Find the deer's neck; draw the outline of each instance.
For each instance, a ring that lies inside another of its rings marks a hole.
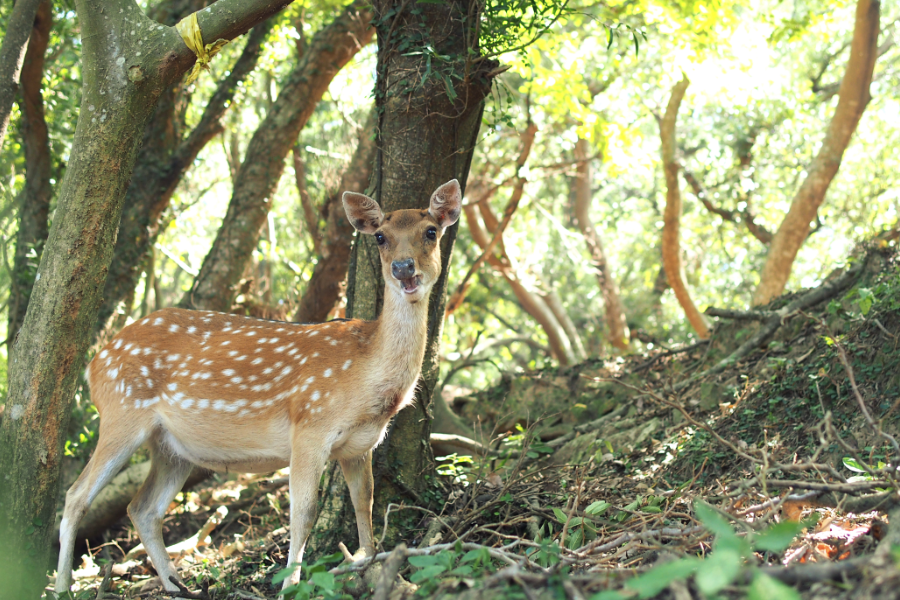
[[[373,341],[373,359],[377,361],[384,375],[387,386],[399,390],[403,390],[413,385],[418,379],[425,351],[427,332],[428,304],[427,298],[414,304],[410,303],[393,290],[387,289],[385,296],[383,309]]]

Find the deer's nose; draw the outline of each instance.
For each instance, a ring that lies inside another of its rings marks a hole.
[[[392,261],[391,268],[392,275],[399,280],[411,278],[415,275],[415,263],[412,257],[404,260]]]

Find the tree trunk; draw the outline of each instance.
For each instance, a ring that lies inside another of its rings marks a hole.
[[[0,146],[2,146],[8,126],[13,102],[14,102],[26,48],[39,5],[42,0],[17,0],[14,4],[10,17],[7,23],[6,34],[0,47]]]
[[[846,72],[840,86],[838,103],[820,149],[807,171],[807,175],[793,199],[790,209],[771,241],[758,286],[753,295],[752,306],[764,305],[783,292],[797,254],[809,233],[809,228],[825,198],[828,187],[839,169],[844,152],[870,99],[870,88],[876,59],[879,30],[880,4],[877,0],[858,0],[851,48]]]
[[[294,321],[305,323],[323,322],[341,297],[341,284],[347,275],[353,241],[354,227],[348,222],[341,199],[343,191],[364,191],[368,187],[373,171],[376,152],[376,145],[372,135],[375,129],[375,115],[373,111],[360,131],[356,150],[341,178],[340,187],[328,200],[326,206],[326,222],[321,256],[315,267],[301,299]]]
[[[609,341],[615,347],[621,350],[628,350],[630,343],[630,334],[624,309],[617,284],[611,272],[601,239],[590,218],[591,192],[591,172],[587,140],[580,138],[575,145],[575,157],[577,161],[575,187],[575,215],[577,223],[591,255],[591,260],[603,298],[606,324],[609,331]]]
[[[454,177],[465,187],[481,120],[484,99],[489,92],[494,61],[478,59],[477,35],[478,3],[473,0],[452,0],[447,2],[410,4],[402,0],[376,0],[375,5],[378,46],[376,101],[379,118],[374,196],[385,212],[399,209],[426,208],[433,190]],[[434,466],[429,441],[431,426],[431,397],[437,381],[440,336],[443,320],[449,263],[456,235],[456,224],[442,238],[442,274],[434,286],[430,300],[426,352],[414,405],[396,415],[385,441],[374,451],[375,493],[375,514],[381,515],[388,503],[403,498],[424,504],[423,493],[430,487]],[[356,236],[348,278],[348,316],[373,320],[381,311],[383,291],[379,255],[372,236]],[[430,60],[430,52],[443,56],[439,62]]]
[[[288,77],[278,96],[248,145],[243,162],[237,174],[231,200],[225,217],[210,251],[205,258],[191,289],[180,302],[181,307],[225,311],[231,308],[242,273],[258,241],[259,233],[270,209],[270,201],[280,180],[287,155],[333,78],[373,37],[374,31],[370,26],[372,11],[366,0],[355,0],[331,23],[315,35],[302,59]]]
[[[663,264],[668,282],[684,311],[689,322],[699,336],[704,339],[709,337],[709,330],[704,317],[694,305],[684,279],[680,243],[680,219],[682,211],[682,200],[680,191],[678,174],[680,167],[675,157],[676,120],[681,101],[690,82],[684,74],[682,80],[674,86],[665,114],[659,124],[660,129],[662,161],[667,189],[662,242]]]
[[[306,166],[302,154],[302,150],[298,142],[292,149],[292,159],[295,176],[295,181],[303,212],[304,223],[306,226],[314,251],[317,256],[321,256],[322,252],[322,237],[318,225],[318,216],[308,190],[306,183]]]
[[[52,18],[50,0],[41,3],[35,16],[21,74],[21,101],[23,140],[25,159],[26,182],[19,198],[19,217],[9,302],[7,334],[8,352],[24,319],[43,247],[48,235],[48,220],[52,189],[50,182],[51,174],[51,157],[47,124],[45,119],[41,85],[44,65],[44,55],[48,44]]]
[[[149,20],[132,0],[76,0],[82,37],[83,97],[71,155],[60,191],[56,216],[44,250],[26,316],[10,355],[10,387],[0,431],[0,472],[5,473],[0,492],[0,600],[40,597],[46,580],[59,482],[59,469],[76,380],[96,317],[111,256],[124,196],[145,125],[161,92],[180,78],[196,60],[177,32]],[[232,39],[285,5],[283,0],[220,0],[212,9],[201,11],[198,22],[206,39]]]
[[[167,208],[178,185],[206,144],[223,131],[223,119],[240,84],[255,68],[265,40],[274,23],[271,19],[253,28],[249,35],[242,53],[227,76],[220,81],[197,126],[186,136],[181,136],[182,120],[177,117],[182,86],[176,85],[165,91],[144,134],[144,139],[131,183],[127,191],[114,254],[95,331],[96,337],[105,329],[120,303],[135,289],[141,275],[143,261],[160,234],[160,219]],[[173,25],[191,11],[184,7],[173,6],[164,12],[167,23]],[[199,10],[206,1],[191,0],[193,8]]]

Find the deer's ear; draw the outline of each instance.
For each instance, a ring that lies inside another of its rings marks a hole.
[[[452,180],[440,186],[431,196],[429,213],[438,223],[444,229],[454,224],[459,218],[461,211],[461,203],[462,201],[460,183],[455,179]]]
[[[342,196],[342,202],[348,219],[354,228],[363,233],[372,234],[380,227],[384,220],[384,216],[381,209],[375,200],[365,195],[353,192],[344,192]]]

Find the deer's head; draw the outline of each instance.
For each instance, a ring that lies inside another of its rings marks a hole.
[[[399,210],[384,214],[376,201],[364,195],[352,192],[344,192],[342,199],[349,222],[361,233],[374,235],[380,252],[383,276],[388,290],[399,294],[409,302],[414,303],[427,298],[434,283],[440,274],[441,266],[440,241],[445,231],[458,220],[461,210],[461,189],[458,180],[454,179],[440,186],[431,196],[428,210]]]

